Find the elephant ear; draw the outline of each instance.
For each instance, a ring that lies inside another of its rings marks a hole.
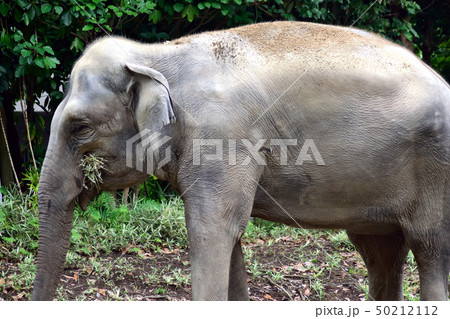
[[[126,71],[130,72],[133,77],[127,88],[127,92],[131,95],[131,102],[135,112],[136,123],[139,130],[149,129],[152,131],[159,131],[165,125],[175,123],[176,119],[173,110],[173,104],[170,94],[170,90],[168,82],[164,75],[156,70],[146,66],[128,63],[124,67]]]

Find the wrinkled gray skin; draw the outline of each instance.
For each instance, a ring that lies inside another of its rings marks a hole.
[[[447,300],[450,234],[450,88],[439,76],[408,51],[377,36],[359,30],[294,22],[280,22],[196,35],[168,43],[147,45],[116,37],[101,39],[90,46],[73,68],[67,95],[57,110],[52,123],[50,142],[43,166],[39,193],[40,233],[36,280],[32,300],[52,299],[62,271],[70,237],[74,205],[77,199],[84,208],[94,193],[84,190],[82,172],[79,165],[83,155],[91,152],[108,160],[108,170],[103,173],[103,191],[133,186],[149,176],[125,165],[126,141],[144,128],[170,136],[171,161],[153,172],[158,178],[170,181],[184,201],[192,264],[192,299],[197,300],[248,300],[246,276],[240,239],[251,216],[308,228],[344,228],[360,252],[368,268],[371,300],[402,300],[402,269],[408,250],[412,249],[419,268],[422,300]],[[224,146],[223,161],[207,159],[206,155],[215,153],[213,148],[202,149],[201,165],[193,165],[193,139],[208,139],[235,139],[246,139],[255,146],[260,138],[267,140],[259,150],[253,151],[238,142],[236,165],[228,165],[228,148]],[[319,165],[310,150],[310,158],[301,165],[294,165],[305,139],[313,139],[326,165]],[[287,146],[287,165],[281,165],[282,147],[270,144],[271,139],[297,139],[297,145]],[[173,100],[174,121],[167,91],[160,83],[168,87]],[[155,152],[155,161],[161,160],[164,152]],[[259,165],[254,152],[268,164]]]

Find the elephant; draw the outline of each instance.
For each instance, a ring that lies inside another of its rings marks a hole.
[[[226,30],[201,33],[162,43],[147,44],[116,36],[106,36],[89,45],[72,68],[68,89],[52,120],[50,138],[41,173],[39,191],[39,244],[32,300],[52,300],[63,268],[70,239],[74,207],[78,202],[83,210],[97,192],[83,187],[83,172],[79,165],[85,155],[93,155],[106,159],[99,191],[112,191],[139,184],[151,174],[170,183],[183,200],[189,244],[193,300],[249,300],[247,276],[241,242],[241,238],[252,216],[296,227],[344,229],[362,257],[368,270],[369,300],[402,300],[403,267],[409,250],[414,254],[419,270],[421,300],[447,300],[450,258],[450,87],[439,75],[408,50],[377,35],[359,29],[302,22],[265,22]]]

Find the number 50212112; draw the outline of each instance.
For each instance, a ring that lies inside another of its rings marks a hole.
[[[438,315],[437,310],[438,310],[437,306],[376,306],[376,315],[393,316],[414,316],[421,315],[430,316],[434,316]]]

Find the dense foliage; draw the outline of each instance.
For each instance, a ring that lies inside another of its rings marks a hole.
[[[201,31],[220,29],[262,21],[285,20],[299,20],[359,27],[375,32],[402,44],[409,48],[439,71],[445,78],[450,79],[449,26],[449,5],[447,1],[375,0],[212,0],[207,1],[183,0],[53,0],[7,0],[0,3],[0,24],[2,28],[0,39],[0,98],[2,121],[8,140],[8,150],[5,143],[3,133],[0,128],[1,168],[0,174],[3,186],[13,181],[7,151],[11,154],[20,179],[25,168],[31,166],[33,160],[31,154],[35,154],[38,168],[45,154],[45,143],[42,132],[49,127],[49,118],[45,122],[41,115],[33,110],[34,103],[44,110],[50,117],[63,97],[63,90],[73,64],[87,44],[106,34],[116,34],[148,42],[162,41]],[[22,99],[23,115],[13,114],[14,104]],[[25,118],[29,129],[16,129],[22,125]]]

